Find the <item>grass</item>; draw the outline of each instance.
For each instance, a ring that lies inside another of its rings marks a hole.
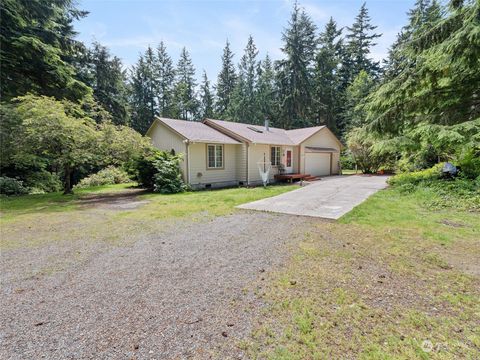
[[[150,193],[139,195],[135,201],[142,201],[142,205],[129,210],[120,209],[108,205],[112,195],[125,195],[133,184],[122,184],[76,190],[74,195],[63,195],[59,193],[0,198],[1,212],[0,222],[2,233],[0,245],[2,249],[37,246],[41,246],[46,243],[64,240],[66,233],[71,241],[82,240],[86,238],[90,241],[101,241],[113,244],[124,243],[128,237],[133,238],[136,233],[148,234],[158,232],[165,228],[165,221],[186,217],[194,221],[210,216],[224,215],[234,212],[237,205],[294,190],[298,186],[282,185],[252,188],[237,188],[218,190],[191,192],[169,195]],[[95,204],[89,204],[85,199],[106,194],[110,195],[105,199],[101,199]]]
[[[342,358],[375,359],[475,359],[480,352],[480,259],[480,217],[478,213],[450,209],[432,210],[421,205],[431,194],[421,191],[404,195],[393,188],[379,192],[335,223],[319,223],[308,231],[286,267],[271,275],[265,290],[264,299],[268,305],[251,336],[240,344],[250,359],[319,359]]]

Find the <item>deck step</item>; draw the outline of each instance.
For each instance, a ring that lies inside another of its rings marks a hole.
[[[318,180],[321,178],[314,176],[307,176],[303,179],[306,181],[313,181]]]

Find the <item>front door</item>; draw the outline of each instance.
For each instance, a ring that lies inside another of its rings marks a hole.
[[[285,156],[284,160],[285,172],[288,173],[292,173],[293,171],[293,152],[292,148],[285,148]]]

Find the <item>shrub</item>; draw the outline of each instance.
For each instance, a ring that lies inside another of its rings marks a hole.
[[[139,184],[144,187],[161,193],[177,193],[185,190],[186,186],[183,181],[180,170],[180,166],[181,156],[161,151],[155,149],[150,151],[147,155],[137,159],[132,163],[130,171],[135,174],[135,176]]]
[[[130,182],[131,180],[128,175],[123,169],[117,168],[113,166],[110,166],[103,169],[98,172],[87,177],[81,180],[76,186],[76,188],[83,188],[95,186],[106,185],[110,185]]]
[[[180,168],[181,157],[170,153],[162,152],[158,157],[155,163],[156,172],[154,176],[154,191],[157,192],[170,194],[185,191],[186,187],[182,179]]]
[[[347,152],[342,153],[340,157],[340,161],[341,169],[355,169],[355,160],[350,151],[345,151]]]
[[[61,191],[63,187],[60,177],[56,174],[43,170],[44,171],[33,172],[29,173],[26,177],[25,181],[25,185],[30,189],[29,193],[34,194],[38,194],[52,192]]]
[[[480,150],[475,151],[473,148],[463,155],[463,157],[459,160],[458,164],[460,169],[461,175],[469,179],[475,179],[480,177]]]
[[[18,195],[27,194],[28,192],[28,188],[23,185],[23,182],[17,179],[8,177],[0,177],[0,194],[9,195]]]
[[[388,179],[388,183],[393,186],[399,186],[407,184],[417,185],[422,182],[426,182],[438,179],[441,177],[441,170],[444,164],[438,164],[433,167],[429,169],[418,171],[406,173],[399,174]]]

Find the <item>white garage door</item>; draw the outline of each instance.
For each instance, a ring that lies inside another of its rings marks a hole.
[[[330,175],[330,153],[305,153],[305,173],[314,176],[321,176]]]

